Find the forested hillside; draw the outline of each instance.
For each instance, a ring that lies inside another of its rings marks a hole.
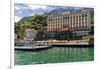
[[[26,28],[34,28],[36,30],[41,32],[42,31],[46,30],[47,28],[46,29],[47,23],[47,18],[48,14],[46,13],[39,15],[35,15],[28,17],[23,17],[19,22],[15,23],[15,32],[18,38],[23,39],[25,35],[24,33]]]

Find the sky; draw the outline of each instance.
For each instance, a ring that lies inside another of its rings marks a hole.
[[[26,16],[31,16],[35,14],[43,14],[43,13],[51,11],[57,7],[55,6],[56,7],[51,6],[47,6],[46,4],[46,6],[42,5],[38,5],[24,4],[19,4],[15,3],[14,8],[15,22],[17,22],[22,18]]]
[[[42,9],[44,9],[45,11],[46,7],[46,6],[33,5],[20,4],[15,4],[14,8],[15,18],[15,22],[17,22],[22,18],[26,16],[30,16],[35,14],[37,13],[33,10],[39,9],[37,8]],[[36,12],[39,13],[41,12]]]

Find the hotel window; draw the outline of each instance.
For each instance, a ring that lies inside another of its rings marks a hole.
[[[60,23],[62,23],[62,18],[60,16]]]
[[[78,28],[78,24],[76,24],[76,28]]]
[[[71,18],[70,17],[71,20],[71,24],[72,22],[72,15]]]
[[[65,22],[66,21],[64,16],[63,18],[63,22]]]
[[[82,15],[82,23],[84,23],[84,17]]]
[[[60,16],[58,21],[59,21],[60,24]]]
[[[73,16],[73,25],[75,22],[75,18]]]
[[[65,17],[63,15],[63,21]]]
[[[72,17],[71,15],[70,19],[71,29],[72,27]]]
[[[80,24],[79,23],[79,28],[81,28]]]
[[[85,17],[85,20],[87,20],[87,17]]]
[[[57,16],[57,24],[59,22],[59,18]]]
[[[84,16],[84,14],[82,14],[82,19]]]
[[[76,24],[78,24],[78,16],[76,16]]]
[[[69,24],[69,15],[67,18]]]
[[[87,14],[85,14],[85,17],[87,17]]]
[[[87,24],[85,24],[86,29],[87,28]]]
[[[86,24],[84,24],[84,28],[86,28]]]
[[[73,19],[75,19],[75,16],[73,16]]]
[[[64,16],[63,18],[63,23],[64,21]]]
[[[54,21],[56,24],[56,19],[54,17]]]
[[[69,21],[69,16],[67,18]]]
[[[78,15],[76,15],[77,20],[78,19]]]
[[[61,21],[63,24],[63,17],[61,17]]]
[[[73,16],[73,23],[75,23],[75,16]]]
[[[79,14],[79,20],[81,20],[81,16]]]
[[[87,24],[87,20],[85,20],[85,24]]]
[[[53,17],[53,23],[55,23],[55,19]]]
[[[53,18],[54,22],[56,21],[54,17],[54,20]]]
[[[64,16],[63,19],[64,22],[68,21],[67,20],[67,16]]]
[[[67,16],[64,16],[63,18],[64,20],[67,19]]]
[[[56,16],[56,23],[58,23],[58,20]]]
[[[59,18],[59,24],[60,22],[60,16]]]
[[[59,24],[60,22],[60,17],[59,19]]]
[[[68,20],[67,16],[65,18],[67,23],[67,18]]]
[[[57,24],[57,16],[55,19],[55,20]]]
[[[51,27],[49,27],[49,30],[51,30]]]

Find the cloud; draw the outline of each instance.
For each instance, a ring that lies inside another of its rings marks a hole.
[[[28,5],[30,8],[34,10],[35,9],[41,8],[45,10],[46,8],[47,10],[47,6],[43,6],[37,5]]]
[[[21,9],[19,7],[15,6],[15,9],[17,10]]]
[[[15,16],[23,17],[27,16],[31,16],[35,14],[41,14],[47,12],[46,8],[47,10],[47,6],[34,5],[24,4],[18,4],[16,3],[14,8],[15,10]]]
[[[31,16],[35,14],[41,14],[47,11],[45,10],[46,8],[46,6],[35,5],[23,4],[19,4],[15,3],[14,8],[15,12],[14,10],[15,16],[15,22],[17,22],[22,18],[27,16]]]
[[[15,8],[14,6],[15,10],[15,16],[19,16],[22,17],[30,15],[32,12],[32,11],[28,5],[22,4],[15,4]]]
[[[15,22],[18,22],[21,18],[22,17],[15,16]]]
[[[49,12],[56,8],[55,6],[47,6],[41,5],[37,5],[23,4],[15,3],[14,8],[15,12],[14,10],[15,16],[15,21],[21,20],[19,19],[21,18],[34,15],[35,14],[41,14]]]

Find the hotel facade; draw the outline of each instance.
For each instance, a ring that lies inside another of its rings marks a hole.
[[[89,12],[79,12],[77,13],[72,13],[57,15],[49,15],[47,21],[47,31],[44,33],[46,34],[45,37],[47,39],[69,39],[73,37],[73,39],[82,38],[80,37],[85,36],[89,35],[89,34],[91,27],[91,17]]]
[[[91,17],[90,12],[79,12],[75,13],[69,13],[65,14],[64,12],[64,14],[56,15],[49,15],[47,19],[47,30],[43,33],[39,34],[39,37],[38,35],[37,40],[47,40],[51,39],[58,40],[72,40],[76,39],[74,40],[78,39],[82,39],[82,37],[87,36],[89,35],[91,28]]]
[[[90,29],[91,25],[90,17],[91,19],[89,12],[80,12],[82,13],[78,13],[64,14],[60,15],[56,16],[58,15],[54,16],[50,15],[52,16],[48,16],[47,25],[48,23],[47,30],[48,31],[53,31],[61,29],[63,29],[65,25],[66,28],[70,28],[81,29],[87,29],[85,28]]]

